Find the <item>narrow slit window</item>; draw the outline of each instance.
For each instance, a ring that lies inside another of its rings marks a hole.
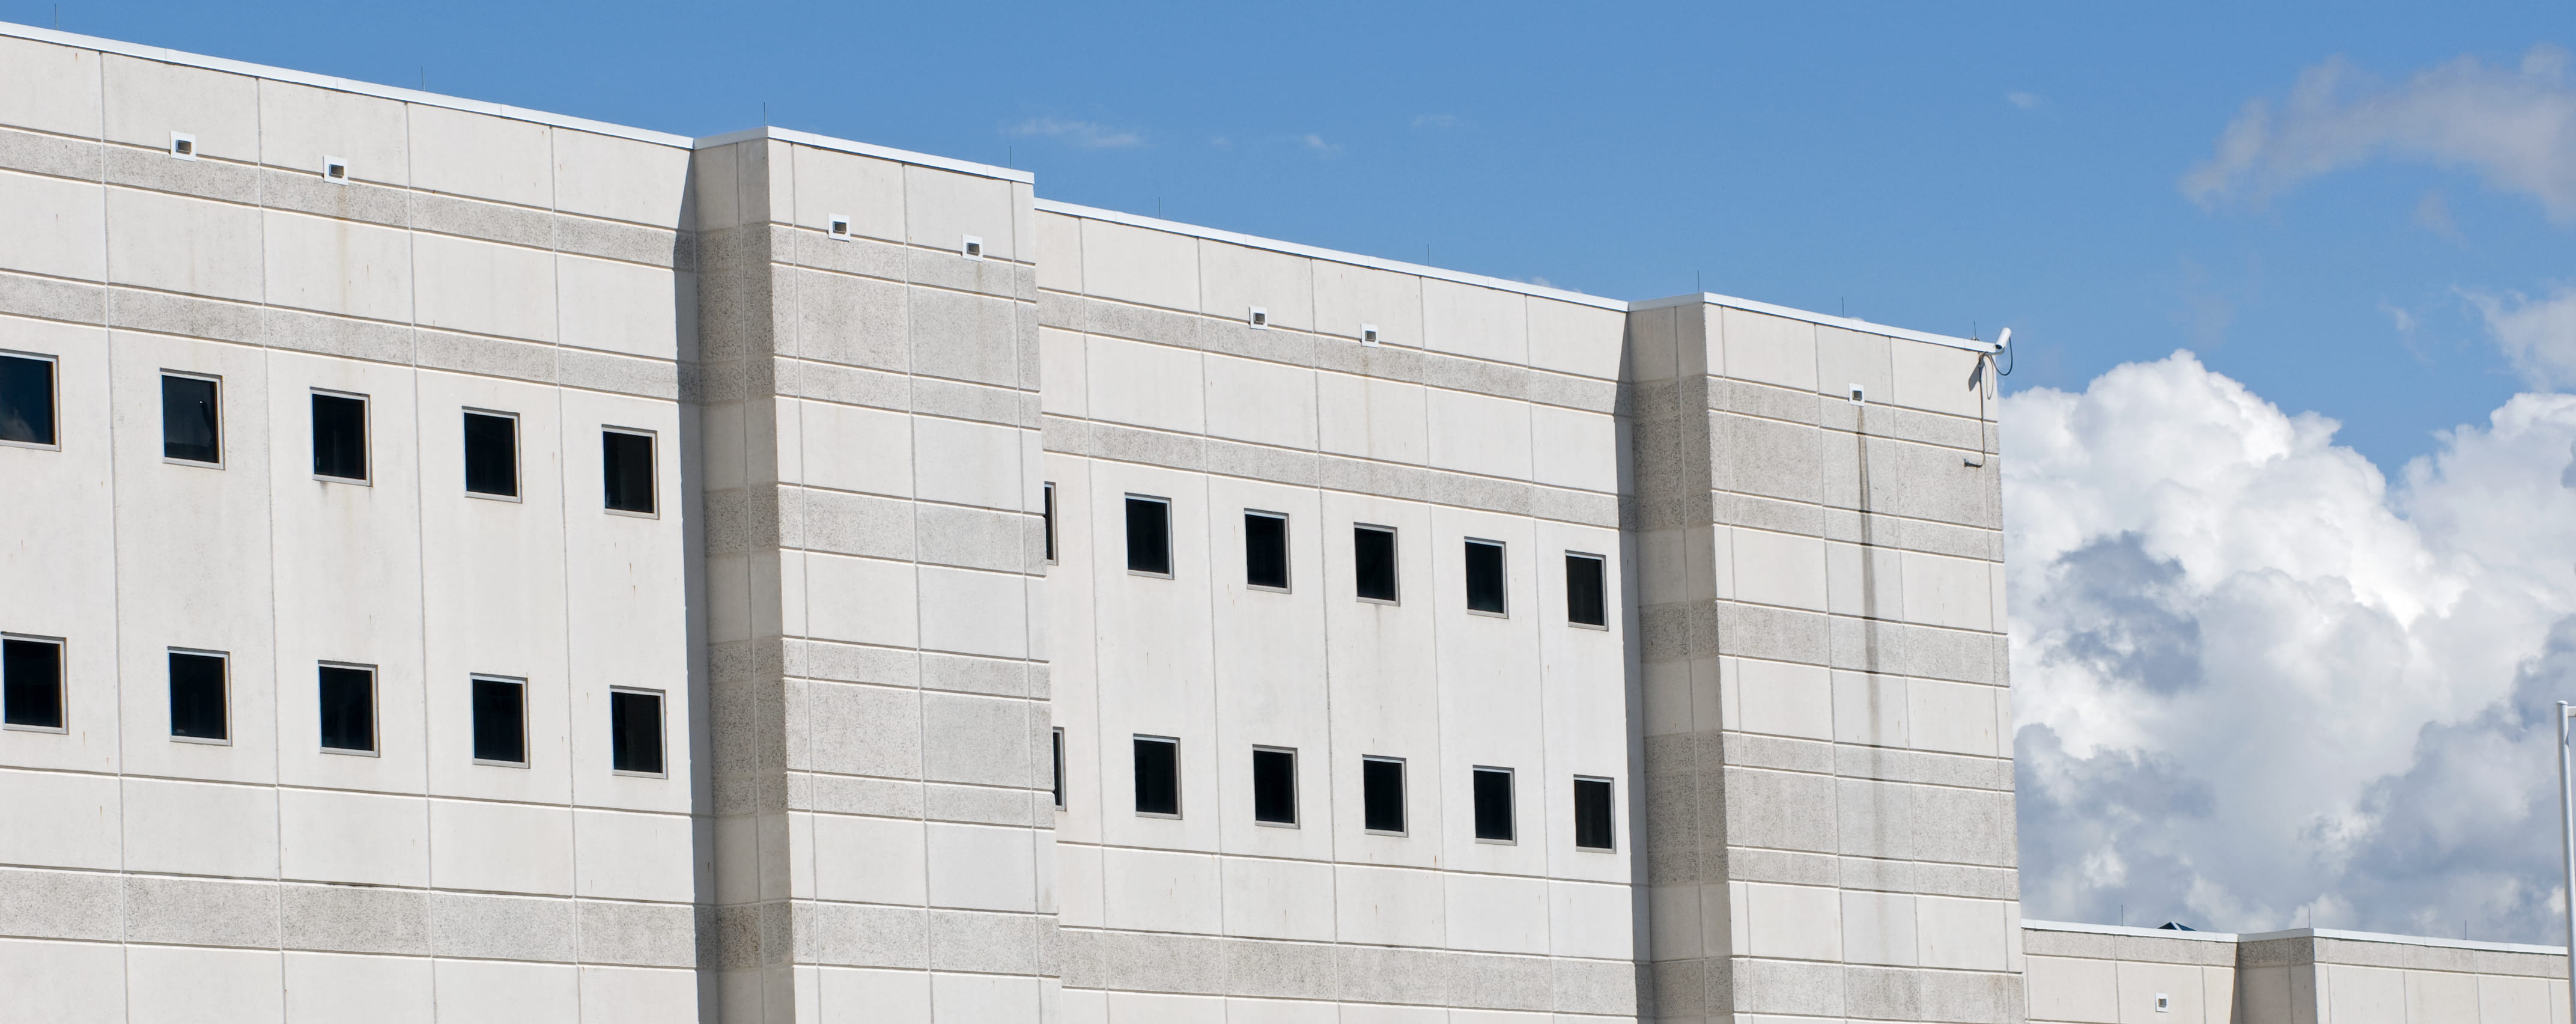
[[[1390,528],[1357,525],[1354,530],[1354,567],[1356,596],[1360,599],[1393,603],[1398,601],[1396,531]]]
[[[165,374],[161,376],[164,458],[217,465],[221,462],[219,384],[215,379],[177,374]]]
[[[504,497],[519,497],[517,418],[512,414],[465,411],[462,418],[465,488],[468,493]]]
[[[1574,782],[1575,847],[1588,850],[1615,850],[1613,802],[1614,786],[1610,779],[1577,777]]]
[[[1478,841],[1515,842],[1516,834],[1513,801],[1513,773],[1512,769],[1477,766],[1473,771],[1474,832]]]
[[[471,677],[472,759],[478,763],[519,766],[527,764],[525,681],[503,678]]]
[[[1249,587],[1289,590],[1289,576],[1287,518],[1284,514],[1249,511],[1244,514],[1244,531],[1246,551],[1246,582]]]
[[[170,730],[172,738],[215,743],[230,743],[227,657],[219,653],[171,650],[167,654]]]
[[[377,752],[375,674],[373,668],[325,665],[319,668],[319,706],[320,744],[326,750],[348,752],[371,753]]]
[[[17,637],[0,638],[0,723],[21,729],[60,730],[66,728],[63,645],[60,641]]]
[[[1259,823],[1277,825],[1298,825],[1296,774],[1296,753],[1291,749],[1255,747],[1253,751],[1253,772],[1254,820]]]
[[[1605,565],[1603,557],[1569,552],[1565,556],[1568,620],[1572,624],[1606,627]]]
[[[606,509],[649,516],[655,513],[655,495],[654,436],[650,433],[606,428],[603,432],[603,473]]]
[[[1181,803],[1177,738],[1136,736],[1133,740],[1134,780],[1136,814],[1140,815],[1178,817],[1181,811]]]
[[[1127,566],[1130,572],[1162,576],[1173,575],[1170,545],[1170,505],[1168,499],[1128,494],[1125,499]]]
[[[1052,762],[1052,786],[1053,806],[1059,811],[1067,808],[1065,789],[1065,734],[1063,729],[1059,727],[1051,730]]]
[[[0,353],[0,441],[51,447],[57,443],[56,413],[55,363],[52,359]]]
[[[311,396],[311,412],[314,470],[317,477],[359,481],[368,480],[368,403],[365,397],[314,392]]]
[[[1363,758],[1362,772],[1364,829],[1369,832],[1402,835],[1407,831],[1405,788],[1405,762],[1398,758],[1369,756]]]
[[[1051,565],[1057,562],[1056,488],[1054,482],[1045,482],[1042,486],[1042,517],[1044,561]]]
[[[1464,545],[1466,604],[1470,611],[1500,615],[1507,614],[1504,545],[1496,542],[1468,539]]]
[[[655,691],[612,689],[610,693],[612,770],[616,773],[655,776],[665,775],[663,694]]]

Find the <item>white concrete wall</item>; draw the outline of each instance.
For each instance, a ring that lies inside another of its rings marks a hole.
[[[2025,930],[2028,1021],[2085,1024],[2550,1024],[2568,1020],[2565,953],[2557,948],[2310,929],[2243,935],[2033,922]]]
[[[681,218],[686,149],[71,46],[0,38],[0,348],[60,357],[60,450],[0,447],[0,522],[0,631],[66,639],[69,731],[0,733],[0,967],[13,1011],[43,1020],[698,1020],[694,909],[709,863],[691,818],[697,774],[688,589],[692,517],[681,465],[695,420],[675,399],[693,321]],[[214,746],[169,738],[165,656],[171,646],[229,654],[232,742]],[[175,465],[160,457],[160,371],[221,378],[223,465]],[[314,707],[318,661],[377,667],[379,757],[320,751]],[[315,387],[369,396],[370,482],[318,481],[310,472],[308,395]],[[462,492],[460,411],[467,406],[519,413],[522,501],[473,499]],[[468,676],[480,672],[528,680],[529,767],[471,764]],[[669,778],[618,777],[608,769],[608,686],[666,690]],[[607,423],[657,432],[659,517],[612,516],[601,507],[598,429]],[[323,183],[323,155],[348,158],[354,184]],[[196,135],[198,160],[167,154],[172,131]]]
[[[1636,1015],[1626,623],[1596,630],[1567,623],[1562,559],[1569,550],[1609,555],[1613,608],[1623,608],[1615,399],[1624,324],[1620,312],[1309,256],[1177,228],[1041,211],[1037,225],[1047,465],[1058,499],[1059,562],[1047,574],[1056,719],[1069,738],[1068,803],[1057,825],[1066,1020],[1297,1020],[1479,1008],[1579,1019]],[[1138,734],[1180,738],[1184,811],[1177,820],[1136,814],[1129,742]],[[1123,500],[1131,492],[1171,499],[1175,572],[1166,579],[1126,571]],[[1297,751],[1300,824],[1280,829],[1252,821],[1251,752],[1256,745]],[[1364,754],[1407,760],[1408,835],[1372,835],[1361,829],[1360,768]],[[1242,516],[1249,509],[1288,515],[1292,582],[1286,593],[1245,586]],[[1354,523],[1397,527],[1401,603],[1357,601],[1351,574]],[[1473,615],[1464,608],[1462,542],[1469,536],[1506,542],[1510,616]],[[1513,767],[1519,842],[1482,844],[1473,837],[1470,767]],[[1619,851],[1574,849],[1570,787],[1576,774],[1617,780]],[[1359,345],[1362,324],[1378,325],[1380,346]]]

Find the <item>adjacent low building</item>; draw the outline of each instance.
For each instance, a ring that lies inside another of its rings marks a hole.
[[[2480,1021],[2536,1023],[2537,953],[2304,933],[2227,943],[2022,922],[2018,905],[1991,345],[1718,296],[1615,300],[1042,200],[1029,173],[768,128],[700,140],[63,34],[0,25],[0,1015],[42,1021],[872,1021],[1011,1022],[2154,1021],[2226,1007],[2252,1021],[2373,1020],[2391,990],[2426,1024],[2475,993]]]

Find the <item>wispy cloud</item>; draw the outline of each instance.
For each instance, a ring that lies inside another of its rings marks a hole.
[[[2034,110],[2045,104],[2045,99],[2037,94],[2024,91],[2014,91],[2006,93],[2004,99],[2011,105],[2023,110]]]
[[[2516,291],[2501,295],[2465,290],[2460,293],[2481,315],[2493,339],[2528,384],[2537,388],[2565,387],[2576,383],[2576,286],[2561,285],[2544,298],[2532,299]]]
[[[2463,244],[2466,239],[2459,229],[2442,192],[2437,189],[2427,191],[2419,201],[2413,215],[2415,223],[2442,238],[2455,244]]]
[[[1431,128],[1447,129],[1460,126],[1464,123],[1457,115],[1445,113],[1426,113],[1414,117],[1411,122],[1411,126],[1416,129]]]
[[[1328,142],[1318,134],[1308,133],[1300,137],[1299,142],[1317,155],[1329,157],[1340,154],[1345,148],[1339,144]]]
[[[2205,206],[2240,197],[2259,202],[2311,178],[2385,156],[2472,170],[2495,188],[2534,196],[2555,222],[2576,222],[2576,92],[2566,81],[2567,52],[2539,45],[2515,68],[2490,67],[2468,56],[2421,72],[2391,87],[2337,58],[2306,70],[2280,105],[2261,97],[2248,102],[2222,132],[2213,155],[2181,177],[2180,191]]]
[[[1021,137],[1036,137],[1056,139],[1083,149],[1111,149],[1136,147],[1145,143],[1142,134],[1133,130],[1116,128],[1094,122],[1041,117],[1031,119],[1005,129],[1006,134]]]

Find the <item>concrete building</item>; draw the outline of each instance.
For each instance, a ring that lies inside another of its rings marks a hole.
[[[700,140],[33,29],[0,26],[0,826],[0,1020],[135,1021],[1717,1022],[2168,1022],[2175,1006],[2266,1021],[2544,1023],[2548,969],[2528,950],[2307,933],[2225,939],[2024,923],[2018,914],[1993,403],[1984,344],[1705,294],[1631,303],[1040,200],[1027,173],[768,128]]]

